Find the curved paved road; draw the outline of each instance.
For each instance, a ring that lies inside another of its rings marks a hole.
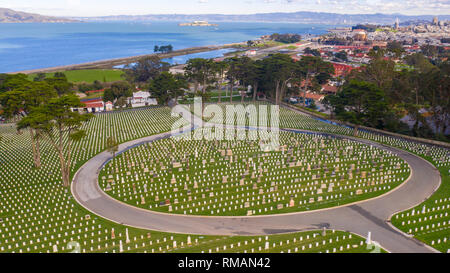
[[[407,161],[413,171],[408,181],[389,193],[374,199],[344,206],[316,211],[264,216],[234,217],[191,216],[166,214],[142,209],[130,206],[110,197],[101,190],[98,184],[98,175],[103,166],[112,158],[108,152],[103,152],[91,159],[81,167],[73,179],[72,192],[76,200],[84,207],[96,215],[118,223],[139,228],[168,232],[209,235],[255,235],[281,233],[325,228],[349,231],[365,237],[370,230],[373,240],[379,242],[385,249],[391,252],[433,252],[434,250],[414,239],[405,236],[390,226],[388,220],[392,214],[408,209],[424,201],[437,189],[441,181],[440,174],[433,166],[423,159],[414,155],[393,147],[383,145],[367,140],[349,138],[390,151]],[[172,132],[168,132],[124,143],[119,146],[119,153],[136,146],[147,142],[169,137]],[[201,122],[194,118],[192,123],[196,126]],[[301,130],[294,130],[286,129],[286,131],[305,132]]]

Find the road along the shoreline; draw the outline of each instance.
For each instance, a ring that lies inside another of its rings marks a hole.
[[[163,59],[179,56],[197,53],[219,50],[222,49],[233,48],[242,43],[232,43],[234,44],[216,45],[206,46],[187,48],[183,49],[175,50],[169,53],[154,53],[127,57],[102,60],[95,61],[77,64],[66,65],[53,67],[19,71],[8,73],[9,74],[15,74],[22,73],[26,74],[43,73],[47,73],[65,71],[71,70],[92,69],[111,69],[115,67],[120,65],[124,65],[134,63],[143,58],[153,56],[157,56]]]
[[[408,163],[411,169],[411,175],[406,182],[384,195],[371,199],[338,207],[312,211],[283,214],[245,217],[241,216],[231,217],[178,215],[156,212],[131,206],[110,197],[100,189],[98,182],[98,176],[101,169],[111,158],[111,154],[105,151],[92,158],[81,167],[74,177],[72,184],[72,192],[76,200],[86,209],[99,216],[120,224],[140,228],[166,232],[209,235],[256,235],[282,233],[297,231],[304,231],[324,228],[348,231],[364,236],[370,231],[372,235],[372,240],[379,242],[385,249],[391,252],[432,252],[433,250],[417,240],[407,237],[389,225],[388,220],[392,214],[408,209],[426,200],[440,184],[441,178],[437,169],[425,160],[417,156],[399,149],[367,140],[339,135],[327,134],[341,138],[347,138],[393,152]],[[174,132],[167,132],[123,143],[119,147],[119,153],[141,144],[169,137]],[[284,130],[300,133],[309,131],[289,129]],[[194,117],[194,127],[198,126],[200,121]]]

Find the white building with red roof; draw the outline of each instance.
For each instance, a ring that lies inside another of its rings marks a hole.
[[[101,98],[97,98],[95,99],[81,100],[81,103],[85,106],[78,108],[74,108],[73,111],[80,111],[84,112],[93,113],[104,112],[105,110],[105,104]]]

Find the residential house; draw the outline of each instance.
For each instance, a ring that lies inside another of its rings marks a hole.
[[[82,111],[90,113],[96,113],[105,111],[105,104],[102,99],[103,98],[97,98],[93,99],[81,100],[81,103],[85,106],[74,110],[78,111]]]
[[[328,84],[324,84],[323,86],[322,84],[321,92],[325,94],[336,94],[338,90],[338,88],[339,87]]]
[[[133,108],[136,107],[141,107],[153,105],[157,105],[157,101],[155,98],[151,98],[151,96],[150,92],[144,91],[133,92],[133,97],[129,98],[128,97],[128,102]]]

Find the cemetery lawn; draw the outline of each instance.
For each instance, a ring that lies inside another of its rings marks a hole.
[[[124,252],[166,252],[178,251],[183,252],[206,251],[229,251],[232,243],[234,251],[259,252],[259,246],[265,251],[265,236],[207,236],[165,233],[132,228],[128,228],[130,242],[126,243],[126,227],[95,216],[80,206],[74,199],[69,190],[61,186],[58,158],[46,141],[41,141],[42,162],[44,166],[40,169],[33,168],[29,133],[24,131],[18,134],[14,125],[0,125],[0,134],[3,138],[0,143],[0,252],[71,252],[67,244],[72,241],[80,243],[80,252],[120,252],[120,241],[122,241]],[[74,145],[74,152],[72,174],[86,161],[104,150],[107,137],[112,135],[121,143],[170,130],[171,123],[177,119],[170,118],[170,108],[150,108],[133,111],[116,112],[98,115],[83,127],[87,130],[87,137]],[[414,234],[417,238],[431,245],[435,241],[433,247],[444,252],[448,250],[448,220],[449,204],[449,177],[450,158],[447,150],[361,131],[360,137],[403,149],[420,155],[429,157],[431,162],[440,169],[443,179],[441,187],[428,202],[426,216],[439,217],[427,222],[430,226],[428,234]],[[352,135],[352,129],[321,122],[285,109],[281,109],[280,127],[310,130],[346,135]],[[330,235],[333,243],[327,243],[323,249],[321,235],[317,235],[318,247],[312,242],[305,245],[305,251],[318,252],[333,252],[334,247],[338,253],[342,245],[343,252],[355,251],[359,252],[370,251],[362,247],[353,248],[353,242],[347,243],[349,233],[345,233],[346,239],[341,234],[337,245],[335,239],[338,235]],[[302,246],[293,244],[294,236],[298,244],[300,235],[306,243],[306,233],[269,235],[269,251],[295,252],[295,246],[302,253]],[[406,229],[408,219],[404,213],[404,220],[400,219],[395,225],[402,229]],[[238,243],[243,244],[248,240],[248,249],[237,248]],[[188,236],[191,237],[192,247],[186,247]],[[418,206],[416,210],[422,211],[422,206]],[[401,221],[405,221],[405,227],[401,226]],[[278,239],[283,241],[280,248]],[[175,249],[173,241],[178,241]],[[446,229],[442,230],[444,220]],[[111,235],[113,227],[115,238]],[[356,234],[352,236],[352,240],[357,238]],[[250,243],[253,237],[256,243]],[[446,244],[441,244],[446,237]],[[273,248],[273,241],[278,247]],[[430,224],[436,224],[433,229]],[[396,220],[394,215],[392,222]]]
[[[245,216],[287,213],[333,207],[375,197],[394,189],[408,178],[410,173],[408,165],[401,159],[386,151],[345,139],[339,139],[312,134],[304,134],[281,132],[280,137],[281,150],[273,152],[262,152],[257,141],[227,141],[185,140],[164,139],[128,150],[109,162],[99,174],[100,187],[108,194],[114,198],[134,206],[166,213],[225,216]]]
[[[2,137],[0,144],[0,252],[53,252],[53,245],[58,244],[58,253],[70,241],[78,240],[78,236],[85,242],[88,252],[92,244],[89,240],[97,240],[102,233],[98,230],[102,229],[103,220],[94,221],[84,218],[86,213],[74,200],[69,190],[62,186],[58,157],[47,141],[41,140],[41,152],[43,166],[39,169],[33,168],[31,148],[28,131],[17,132],[14,124],[0,125],[0,133]],[[108,135],[113,135],[119,143],[170,130],[170,124],[160,122],[161,116],[169,121],[177,120],[170,117],[170,108],[152,108],[138,111],[116,112],[96,116],[82,127],[86,130],[87,136],[82,140],[74,144],[72,176],[84,162],[105,149],[106,140]]]
[[[412,209],[398,213],[391,218],[392,224],[406,233],[414,235],[414,237],[432,247],[444,253],[448,253],[450,250],[450,214],[450,176],[449,174],[450,170],[449,166],[443,166],[438,168],[441,174],[442,179],[442,183],[438,190],[426,201]],[[428,161],[432,161],[432,159],[428,157]]]
[[[189,98],[185,99],[179,99],[179,104],[191,105],[193,102],[193,98]],[[240,95],[238,95],[234,94],[232,99],[233,103],[240,103],[241,101],[242,100]],[[210,98],[209,98],[207,102],[205,103],[218,103],[218,96],[214,96]],[[230,98],[229,96],[227,97],[225,97],[225,93],[221,98],[221,103],[228,102],[229,102]],[[253,99],[251,98],[245,97],[244,99],[244,103],[248,103]]]
[[[366,245],[366,239],[354,234],[350,234],[346,232],[327,230],[324,237],[323,231],[313,231],[263,236],[243,236],[221,237],[210,239],[206,239],[201,243],[197,245],[187,246],[183,248],[179,248],[173,251],[179,253],[267,253],[338,253],[367,253],[374,252],[378,250],[382,253],[386,253],[385,249],[379,249],[372,245]]]
[[[30,253],[50,252],[69,252],[76,251],[79,244],[79,252],[121,252],[120,244],[122,240],[122,252],[165,252],[183,250],[182,243],[186,244],[190,236],[194,252],[204,243],[216,248],[234,242],[233,238],[221,236],[205,236],[167,233],[128,228],[130,242],[126,242],[126,227],[98,217],[87,211],[76,202],[68,189],[62,187],[56,156],[45,141],[41,142],[43,166],[40,170],[33,168],[28,133],[25,131],[18,134],[14,125],[0,125],[0,133],[3,138],[0,144],[0,252]],[[171,121],[168,108],[151,108],[137,111],[115,112],[96,116],[83,127],[87,130],[87,138],[74,145],[74,163],[72,174],[86,161],[103,150],[105,141],[108,135],[113,135],[120,143],[169,130],[171,122],[160,123],[160,119]],[[344,252],[354,250],[346,248],[345,240],[341,239]],[[321,251],[314,246],[307,251]],[[258,237],[244,237],[250,240]],[[174,241],[179,245],[174,249]],[[284,244],[288,250],[290,245]],[[72,248],[69,242],[74,242]],[[275,251],[282,250],[278,247]],[[348,239],[349,233],[345,233]],[[210,243],[216,239],[216,243]]]
[[[84,69],[80,70],[73,70],[63,71],[67,78],[69,82],[77,83],[81,83],[83,82],[88,83],[92,83],[96,80],[102,82],[113,82],[123,80],[121,76],[125,73],[121,70],[115,69]],[[36,74],[31,74],[27,77],[32,81],[36,75]],[[52,77],[54,73],[46,73],[46,77]]]
[[[312,113],[315,114],[319,115],[326,119],[329,118],[329,115],[325,113],[321,112],[318,111],[307,107],[303,107],[302,105],[296,104],[297,105],[292,105],[295,107],[300,109],[301,110],[307,111]]]

